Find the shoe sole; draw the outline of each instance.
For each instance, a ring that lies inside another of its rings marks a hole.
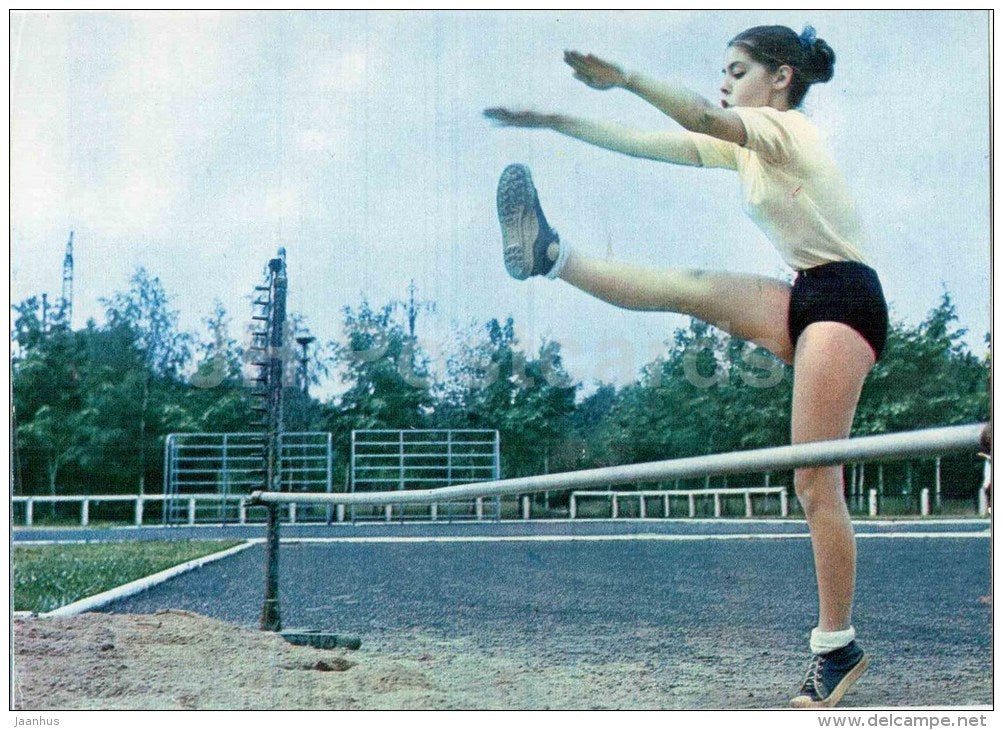
[[[793,698],[790,702],[790,707],[801,709],[810,709],[827,708],[835,706],[865,671],[869,665],[869,659],[866,654],[847,674],[825,699],[818,701],[813,701],[804,695]]]
[[[539,221],[535,212],[537,196],[528,167],[518,164],[512,164],[505,168],[499,180],[497,191],[497,210],[502,233],[503,245],[503,257],[506,269],[513,278],[521,280],[529,277],[532,273],[534,258],[534,245],[539,234]]]

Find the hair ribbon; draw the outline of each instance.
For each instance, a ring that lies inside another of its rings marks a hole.
[[[815,28],[810,25],[804,26],[804,28],[799,38],[800,43],[805,51],[810,51],[814,44],[817,36]]]

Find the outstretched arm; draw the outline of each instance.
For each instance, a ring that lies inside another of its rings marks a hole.
[[[502,108],[485,109],[484,115],[504,126],[550,129],[593,145],[631,156],[685,165],[699,166],[701,162],[696,145],[686,134],[669,132],[642,132],[619,125],[582,119],[558,114],[544,114],[528,111],[512,111]]]
[[[747,140],[745,126],[738,114],[731,110],[716,107],[702,96],[675,84],[655,81],[637,73],[627,73],[618,66],[590,54],[586,55],[573,51],[565,51],[564,61],[575,70],[575,77],[592,88],[603,90],[614,88],[623,88],[637,95],[671,117],[687,130],[710,135],[743,146]]]

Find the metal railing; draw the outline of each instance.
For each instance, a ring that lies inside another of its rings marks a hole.
[[[266,438],[259,433],[172,433],[166,437],[164,452],[164,508],[161,520],[167,525],[186,521],[187,499],[189,495],[203,496],[215,491],[220,498],[220,521],[226,521],[226,513],[223,507],[231,496],[240,498],[261,487],[264,479],[262,456]],[[332,491],[332,435],[325,432],[287,432],[278,435],[278,473],[282,490],[295,493],[314,490],[328,492]]]
[[[394,489],[399,492],[497,480],[500,476],[500,443],[498,430],[484,429],[367,429],[351,431],[350,492],[367,493]],[[393,500],[393,504],[386,513],[363,512],[351,509],[351,519],[418,519],[428,516],[423,512],[404,510],[401,500]],[[471,499],[462,504],[451,500],[443,506],[449,519],[483,519],[484,507],[483,501],[476,503]],[[500,518],[500,503],[494,499],[489,506],[494,518]],[[436,508],[430,515],[434,520],[439,515]]]
[[[899,433],[793,445],[553,474],[473,483],[442,488],[341,494],[305,494],[295,495],[256,492],[250,496],[253,503],[276,503],[291,502],[344,505],[419,504],[510,495],[525,495],[548,491],[569,490],[686,478],[783,470],[893,459],[907,459],[962,451],[977,452],[984,423]]]
[[[682,490],[592,491],[575,488],[751,472],[757,470],[768,471],[835,464],[909,458],[978,450],[983,424],[979,424],[815,443],[580,471],[477,483],[427,490],[390,491],[357,493],[253,493],[249,496],[236,494],[13,496],[12,505],[24,505],[24,525],[33,525],[36,504],[79,503],[79,522],[84,527],[90,523],[92,503],[133,502],[133,525],[143,525],[146,503],[178,499],[183,507],[184,523],[208,522],[229,508],[237,511],[236,523],[248,523],[248,510],[258,503],[286,504],[282,518],[286,523],[346,521],[346,506],[353,504],[375,505],[382,509],[382,517],[388,521],[394,520],[394,506],[404,503],[430,505],[429,520],[443,519],[439,507],[453,500],[474,501],[475,519],[498,518],[484,513],[485,501],[513,495],[521,498],[523,519],[529,518],[530,505],[529,494],[565,489],[572,492],[569,499],[569,516],[577,517],[579,497],[603,497],[613,499],[656,497],[663,499],[686,496],[688,500],[745,496],[748,516],[751,495],[779,494],[782,501],[781,512],[785,515],[786,492],[784,487],[771,487]],[[920,515],[930,514],[930,492],[925,488],[920,496]],[[985,514],[989,508],[985,488],[978,491],[978,513]],[[299,511],[303,505],[328,506],[325,517],[318,517],[316,512]],[[869,491],[869,514],[877,515],[878,491]],[[982,485],[988,484],[992,474],[987,461]],[[199,511],[199,507],[208,504],[211,509]],[[692,505],[687,514],[696,515]]]

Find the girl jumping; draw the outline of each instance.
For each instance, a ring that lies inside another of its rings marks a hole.
[[[762,276],[672,268],[650,269],[593,258],[571,249],[546,222],[528,167],[509,165],[500,178],[497,199],[506,269],[517,280],[537,275],[559,278],[585,292],[625,309],[688,314],[765,348],[794,368],[791,439],[795,443],[847,438],[864,381],[882,352],[888,327],[887,308],[878,278],[862,254],[862,232],[852,199],[833,160],[820,143],[817,129],[798,109],[811,85],[832,78],[835,54],[810,26],[799,35],[784,26],[759,26],[740,33],[727,44],[719,105],[672,83],[659,82],[590,55],[567,51],[564,58],[578,80],[597,90],[627,89],[674,119],[686,131],[647,133],[564,115],[493,108],[484,114],[504,126],[549,129],[622,154],[684,165],[733,169],[738,173],[745,209],[797,274],[793,285]],[[855,539],[844,497],[842,466],[796,469],[794,487],[810,528],[818,590],[818,624],[809,637],[812,658],[806,678],[790,705],[804,709],[834,706],[867,668],[868,658],[856,641],[851,619],[856,565]]]

